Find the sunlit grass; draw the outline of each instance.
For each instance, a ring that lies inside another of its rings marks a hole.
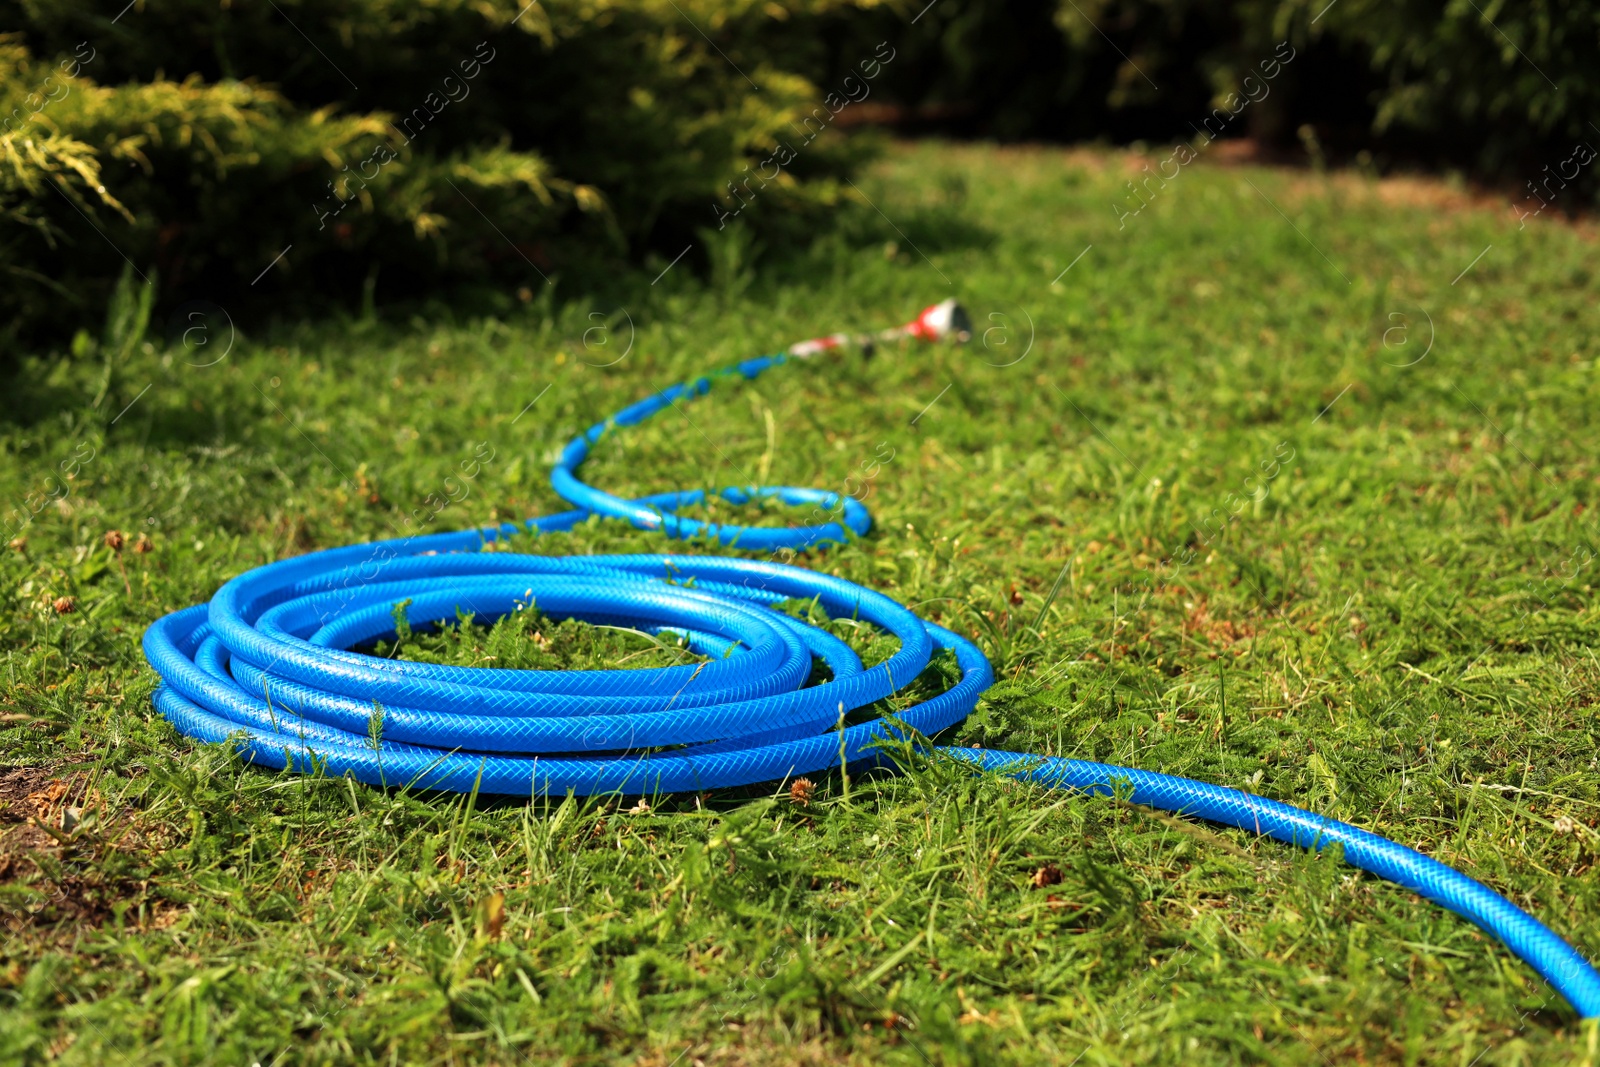
[[[1100,800],[1057,795],[901,753],[909,771],[819,775],[805,805],[789,786],[647,800],[475,800],[272,775],[181,738],[151,710],[140,630],[256,563],[336,544],[564,510],[544,479],[559,446],[626,403],[675,380],[831,330],[892,325],[950,294],[969,303],[981,334],[969,347],[887,349],[786,367],[602,440],[584,473],[617,494],[758,483],[846,488],[864,497],[878,524],[866,540],[800,560],[874,587],[981,641],[1000,679],[956,740],[1119,762],[1230,784],[1358,823],[1454,864],[1529,908],[1591,956],[1600,955],[1593,503],[1596,492],[1594,235],[1404,185],[1197,163],[1132,219],[1113,209],[1140,165],[1116,154],[927,145],[897,150],[862,187],[882,211],[851,212],[804,257],[769,259],[710,288],[661,263],[602,300],[541,303],[505,321],[388,318],[256,331],[209,368],[154,347],[123,368],[115,410],[90,411],[99,367],[41,359],[7,387],[0,479],[20,546],[3,556],[0,901],[0,1050],[23,1062],[550,1062],[737,1063],[1508,1062],[1593,1058],[1594,1033],[1508,952],[1461,919],[1324,857]],[[665,665],[673,643],[561,623],[417,635],[402,653],[468,664],[502,654],[525,666]],[[601,522],[526,544],[538,552],[664,551],[658,536]]]

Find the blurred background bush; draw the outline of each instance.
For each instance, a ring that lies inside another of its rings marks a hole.
[[[119,277],[153,290],[157,317],[195,298],[282,315],[442,300],[486,310],[545,291],[604,289],[631,270],[647,278],[688,248],[689,269],[714,268],[718,248],[784,250],[810,241],[855,194],[846,181],[883,139],[862,127],[966,137],[1166,143],[1194,139],[1197,125],[1286,40],[1295,58],[1226,136],[1248,138],[1254,152],[1312,163],[1461,169],[1520,195],[1571,156],[1578,141],[1600,146],[1600,5],[1542,0],[1511,6],[1491,0],[934,0],[494,0],[135,0],[119,12],[100,0],[0,0],[0,309],[11,349],[56,343],[107,307]],[[1563,209],[1594,202],[1594,167],[1560,186]],[[717,235],[730,222],[741,234],[733,246]]]

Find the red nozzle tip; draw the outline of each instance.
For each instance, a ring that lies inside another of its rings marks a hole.
[[[972,333],[970,318],[960,304],[953,298],[925,308],[908,327],[908,332],[913,336],[930,341],[942,340],[947,338],[962,342],[970,340]]]

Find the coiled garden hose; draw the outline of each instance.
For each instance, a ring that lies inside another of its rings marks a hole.
[[[878,742],[933,736],[965,718],[994,677],[989,662],[973,643],[864,586],[798,567],[755,559],[676,555],[542,556],[498,551],[511,534],[561,532],[597,513],[677,537],[709,537],[736,549],[800,549],[866,534],[871,519],[861,502],[841,494],[795,487],[747,487],[721,491],[735,505],[764,497],[813,508],[814,524],[782,529],[706,524],[677,513],[706,499],[702,491],[671,492],[635,500],[620,499],[580,482],[576,470],[599,438],[705,392],[725,377],[753,378],[774,366],[866,338],[832,335],[743,363],[641,400],[568,444],[553,472],[554,489],[577,509],[512,525],[389,540],[322,551],[252,569],[226,583],[209,602],[157,620],[144,634],[145,655],[162,679],[154,703],[180,731],[202,741],[231,744],[247,759],[266,766],[354,777],[372,785],[526,795],[697,791],[779,780],[878,756]],[[1406,887],[1472,920],[1497,937],[1557,989],[1583,1017],[1600,1016],[1600,976],[1575,950],[1533,917],[1478,882],[1404,846],[1346,824],[1236,790],[1138,769],[986,749],[942,747],[936,750],[985,770],[1197,817],[1317,850],[1339,845],[1345,862]],[[378,658],[349,650],[395,633],[397,604],[414,627],[454,619],[459,608],[489,619],[536,605],[542,613],[678,636],[710,661],[642,670],[530,671],[456,667]],[[817,603],[830,617],[853,616],[898,639],[899,651],[870,669],[842,640],[772,605],[787,601]],[[938,695],[887,717],[855,722],[849,715],[905,689],[940,651],[952,654],[961,679]],[[949,300],[881,337],[964,338],[971,330],[959,306]],[[807,687],[816,660],[831,671],[831,681]]]

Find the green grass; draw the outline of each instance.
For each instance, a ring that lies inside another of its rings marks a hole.
[[[749,248],[725,243],[711,284],[661,262],[602,300],[527,304],[494,319],[392,318],[297,326],[241,338],[215,366],[158,345],[136,350],[100,412],[94,359],[38,360],[7,388],[0,490],[35,515],[3,562],[0,860],[0,1050],[17,1062],[870,1063],[1592,1062],[1598,1037],[1519,962],[1468,923],[1388,884],[1271,841],[909,758],[905,775],[822,776],[803,807],[782,787],[622,802],[422,795],[264,772],[180,737],[152,711],[140,630],[246,568],[304,550],[391,535],[416,508],[435,530],[558,510],[545,475],[556,450],[579,429],[667,382],[825,331],[894,323],[947,294],[967,300],[986,336],[973,346],[890,350],[787,367],[605,440],[585,470],[594,483],[625,494],[756,481],[858,489],[877,517],[868,539],[803,561],[875,587],[980,640],[1000,679],[955,740],[1140,765],[1243,788],[1350,820],[1432,854],[1507,893],[1591,956],[1600,955],[1594,571],[1598,342],[1593,228],[1517,224],[1503,206],[1403,184],[1194,163],[1120,229],[1112,207],[1138,166],[1120,155],[928,145],[897,148],[861,187],[881,209],[852,212],[808,254],[749,266]],[[571,623],[533,637],[531,624],[413,638],[403,653],[472,663],[494,653],[532,666],[667,663],[677,650]],[[611,522],[537,542],[536,552],[661,551],[658,538]],[[149,554],[104,547],[110,528],[150,536]],[[53,501],[50,474],[76,455],[76,475]]]

